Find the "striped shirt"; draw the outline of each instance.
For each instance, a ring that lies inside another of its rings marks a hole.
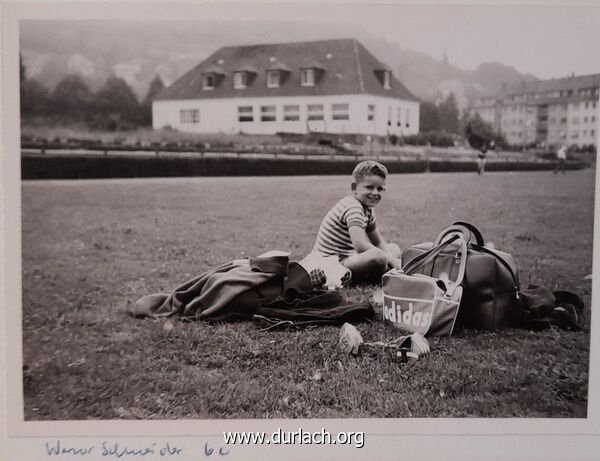
[[[342,199],[327,213],[322,222],[319,229],[313,251],[324,256],[334,255],[349,256],[357,252],[353,246],[349,232],[349,227],[353,226],[357,226],[363,229],[368,233],[372,231],[376,228],[376,222],[374,210],[365,206],[353,196],[347,196]]]

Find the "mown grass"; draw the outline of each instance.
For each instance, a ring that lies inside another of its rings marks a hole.
[[[432,353],[410,363],[396,363],[382,350],[365,350],[356,359],[337,351],[338,327],[321,327],[295,331],[260,332],[251,322],[219,325],[159,320],[135,320],[124,314],[128,305],[142,295],[171,289],[182,281],[220,262],[273,249],[289,250],[295,260],[310,250],[321,217],[350,187],[347,176],[322,177],[201,178],[36,182],[23,182],[23,321],[25,412],[26,420],[87,419],[438,417],[585,417],[587,413],[589,350],[589,314],[582,332],[510,330],[496,333],[460,330],[452,338],[432,338]],[[556,176],[550,172],[471,174],[462,173],[391,175],[386,196],[376,211],[383,236],[404,246],[434,238],[440,229],[458,219],[475,223],[496,247],[512,252],[519,264],[522,284],[536,283],[577,292],[585,299],[588,314],[592,284],[584,277],[591,273],[594,171],[586,170]],[[382,324],[379,312],[374,322],[357,325],[366,341],[393,340],[399,333]],[[373,287],[363,286],[343,291],[351,301],[367,300]]]

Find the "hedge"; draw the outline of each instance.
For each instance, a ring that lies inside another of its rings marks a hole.
[[[124,155],[114,156],[85,156],[73,155],[30,154],[22,156],[21,162],[22,179],[76,179],[101,178],[170,177],[203,176],[261,176],[278,175],[282,176],[305,175],[340,175],[351,174],[357,160],[344,158],[332,159],[237,158],[133,157]],[[432,172],[476,172],[476,161],[418,160],[390,160],[384,162],[390,173],[421,173],[428,170]],[[548,170],[556,167],[554,162],[488,162],[485,170],[494,171]],[[566,169],[583,169],[586,165],[581,162],[569,162]]]

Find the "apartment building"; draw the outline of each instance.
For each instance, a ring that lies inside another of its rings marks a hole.
[[[510,145],[529,145],[534,144],[550,146],[557,146],[562,144],[582,146],[597,145],[600,109],[599,98],[600,74],[586,75],[524,83],[504,88],[498,95],[486,95],[475,100],[472,109],[504,136]]]
[[[153,125],[155,129],[168,126],[183,131],[203,133],[218,133],[273,134],[279,132],[305,133],[309,132],[352,133],[372,135],[406,135],[419,133],[419,101],[393,74],[390,68],[380,61],[355,39],[341,39],[319,41],[223,47],[157,95],[153,103]]]

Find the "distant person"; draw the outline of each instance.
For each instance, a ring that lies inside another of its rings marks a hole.
[[[386,189],[387,168],[379,162],[369,160],[358,163],[353,172],[352,193],[338,201],[325,216],[320,226],[312,252],[324,257],[337,256],[341,264],[352,272],[352,282],[381,276],[390,267],[401,268],[401,251],[397,244],[386,243],[378,231],[374,209],[380,202]]]
[[[486,160],[487,152],[487,145],[484,143],[481,147],[478,156],[477,174],[479,175],[483,175],[484,173]]]
[[[567,149],[566,145],[562,145],[562,146],[557,152],[557,164],[554,170],[554,174],[557,174],[560,169],[565,175],[566,173],[565,166],[567,154]]]

